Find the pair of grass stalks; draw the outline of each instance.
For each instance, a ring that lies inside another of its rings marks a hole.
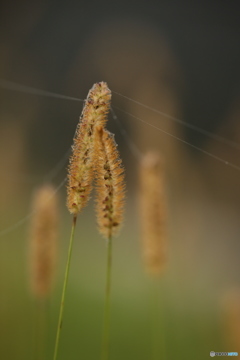
[[[57,359],[59,340],[62,323],[64,305],[66,289],[68,278],[73,239],[78,215],[88,202],[94,179],[95,183],[97,197],[96,204],[97,222],[100,233],[107,239],[107,262],[106,285],[102,350],[102,359],[108,359],[109,345],[110,300],[111,278],[112,248],[112,237],[117,234],[122,223],[125,192],[124,171],[122,164],[113,135],[105,129],[108,114],[110,107],[111,92],[105,82],[101,82],[95,84],[89,92],[77,129],[73,147],[73,152],[70,162],[68,178],[67,197],[67,206],[69,211],[73,216],[73,222],[63,289],[54,355],[54,360]]]
[[[102,347],[102,359],[107,360],[109,356],[110,295],[111,291],[112,237],[117,234],[122,224],[125,193],[124,172],[113,135],[107,131],[105,127],[110,106],[111,94],[105,81],[95,84],[88,94],[78,126],[74,140],[73,149],[69,167],[67,193],[67,206],[69,211],[73,216],[73,220],[62,293],[54,354],[53,360],[57,359],[60,336],[62,325],[64,306],[74,235],[78,215],[88,202],[94,181],[96,189],[96,210],[98,227],[100,232],[107,240],[107,260],[106,281]],[[165,214],[162,187],[162,167],[160,157],[155,153],[149,153],[141,160],[141,172],[140,176],[141,182],[140,190],[141,206],[141,216],[144,260],[148,273],[155,276],[161,274],[165,257],[164,245],[165,235]],[[35,293],[46,293],[46,285],[44,290],[39,290],[44,288],[44,277],[47,284],[47,274],[48,264],[41,263],[41,251],[36,249],[36,255],[32,262],[40,266],[34,270],[42,280],[35,278],[33,282],[36,286]],[[38,220],[42,227],[47,226],[43,218]],[[46,207],[52,203],[46,203]],[[47,234],[43,234],[47,239]]]

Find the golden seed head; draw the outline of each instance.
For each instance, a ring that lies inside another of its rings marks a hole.
[[[160,156],[154,152],[148,152],[142,159],[140,167],[140,209],[143,246],[143,255],[146,271],[152,275],[158,275],[161,273],[166,261],[165,247],[166,243],[166,202],[164,196],[165,196],[163,180],[163,168]]]
[[[104,126],[107,120],[107,113],[109,112],[111,96],[111,92],[105,82],[100,82],[95,84],[94,84],[87,97],[77,129],[73,147],[73,152],[70,160],[67,191],[68,195],[67,200],[67,206],[71,214],[78,214],[87,203],[88,202],[90,193],[92,189],[93,171],[94,145],[93,147],[93,135],[95,126]]]
[[[124,170],[122,166],[122,162],[119,156],[113,135],[109,132],[101,127],[97,127],[95,133],[95,171],[97,194],[96,207],[97,217],[97,221],[100,233],[108,239],[117,234],[122,224],[123,218],[123,212],[125,193]]]
[[[223,335],[225,342],[226,340],[226,345],[234,349],[238,347],[240,343],[240,289],[237,287],[228,290],[225,294],[222,300],[222,306],[224,318],[223,319]]]
[[[50,185],[44,185],[36,191],[33,201],[33,214],[30,235],[30,251],[29,255],[30,259],[30,267],[31,287],[33,295],[38,298],[46,298],[50,293],[54,277],[56,262],[56,242],[57,234],[58,214],[56,194],[54,188]]]

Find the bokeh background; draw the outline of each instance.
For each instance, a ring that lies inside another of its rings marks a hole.
[[[1,2],[0,21],[0,78],[30,87],[84,99],[93,83],[106,80],[113,93],[112,106],[131,143],[136,145],[142,153],[150,149],[159,150],[165,159],[166,192],[168,211],[168,267],[159,282],[160,303],[167,359],[208,359],[210,351],[240,351],[240,320],[237,290],[240,284],[239,243],[240,171],[166,134],[166,132],[239,167],[240,133],[240,37],[239,6],[237,2],[215,1],[104,2],[24,1]],[[0,209],[1,213],[0,264],[0,359],[33,359],[33,336],[35,325],[34,301],[29,290],[29,277],[27,260],[30,217],[21,222],[31,210],[31,200],[34,190],[44,182],[49,180],[57,187],[65,178],[67,165],[66,154],[70,147],[83,103],[19,92],[0,87]],[[110,115],[108,129],[115,133],[126,171],[127,189],[126,220],[121,234],[114,242],[113,280],[111,318],[111,359],[151,360],[151,282],[145,273],[141,258],[141,232],[137,208],[138,162],[117,124]],[[105,242],[96,231],[93,200],[79,217],[74,246],[59,355],[59,359],[99,359],[104,296],[106,249]],[[55,288],[49,301],[47,359],[52,356],[61,290],[70,232],[71,218],[65,207],[66,190],[64,185],[59,191],[60,203],[59,256]],[[174,117],[229,141],[217,141],[172,119]],[[167,114],[157,113],[130,100],[132,99]],[[162,132],[136,119],[136,117],[160,128]]]

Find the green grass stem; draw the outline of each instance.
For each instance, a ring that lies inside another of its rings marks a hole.
[[[102,345],[102,360],[108,360],[109,358],[109,345],[110,323],[110,309],[111,287],[111,280],[112,258],[112,237],[109,237],[107,244],[107,258],[106,279],[105,298],[104,313],[103,324]]]
[[[68,280],[69,273],[70,263],[71,258],[73,241],[76,225],[77,216],[75,215],[74,214],[73,220],[71,233],[69,247],[68,251],[68,255],[65,273],[61,301],[59,315],[58,325],[57,329],[55,345],[54,354],[53,360],[57,360],[58,351],[59,345],[60,334],[61,332],[63,319],[63,315],[65,299],[66,291]]]
[[[44,299],[35,299],[34,306],[34,316],[35,328],[33,333],[34,339],[34,354],[33,358],[34,360],[38,360],[45,359],[46,343],[47,333],[46,335],[47,325],[47,315],[46,300]]]
[[[166,360],[167,358],[166,354],[165,331],[164,307],[163,294],[163,286],[159,287],[159,279],[154,278],[152,282],[152,304],[151,308],[152,326],[152,360]],[[160,295],[160,290],[162,290],[162,292]]]

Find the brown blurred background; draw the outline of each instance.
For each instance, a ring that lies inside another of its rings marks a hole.
[[[113,92],[112,107],[131,140],[144,152],[149,149],[158,149],[165,159],[169,216],[169,262],[165,285],[168,289],[167,331],[169,358],[193,359],[191,352],[187,353],[189,341],[193,344],[191,349],[199,353],[204,348],[198,359],[208,358],[208,351],[228,351],[224,345],[224,333],[217,320],[221,318],[221,312],[217,310],[221,299],[228,290],[240,284],[239,252],[240,171],[222,163],[160,131],[153,128],[118,110],[119,108],[199,148],[240,167],[239,153],[240,149],[240,37],[239,6],[237,2],[216,1],[206,2],[175,1],[143,2],[48,2],[36,1],[2,2],[0,14],[0,78],[28,86],[83,99],[94,82],[105,80]],[[1,161],[0,182],[0,223],[3,230],[14,224],[29,212],[29,204],[33,190],[46,179],[58,185],[66,175],[67,161],[57,173],[52,172],[72,144],[72,140],[82,107],[82,103],[27,94],[0,88],[0,157]],[[127,218],[123,232],[116,244],[116,284],[118,298],[123,290],[130,291],[134,304],[145,287],[140,262],[139,234],[136,207],[137,161],[121,134],[117,125],[110,116],[108,127],[116,136],[126,169],[128,184]],[[1,237],[1,291],[0,322],[7,332],[3,330],[1,358],[8,353],[7,347],[20,335],[14,324],[14,317],[22,322],[17,300],[19,293],[23,306],[30,301],[27,292],[27,274],[24,266],[26,247],[27,222]],[[77,244],[79,252],[73,260],[72,292],[76,291],[79,280],[76,274],[83,272],[78,266],[83,249],[104,267],[104,250],[101,240],[83,245]],[[233,142],[232,146],[212,139],[181,124],[118,95],[114,91],[195,126]],[[131,353],[131,346],[118,335],[115,345],[115,359],[123,358],[118,343],[127,344],[124,359],[147,359],[143,351]],[[90,286],[87,280],[84,290],[86,299],[101,299],[102,289],[95,273]],[[59,263],[59,277],[55,302],[57,311],[67,240],[61,238],[62,257]],[[61,189],[64,236],[68,237],[70,218],[65,209],[65,187]],[[187,317],[195,320],[184,331],[180,325],[173,338],[172,331],[175,323],[171,316],[174,311],[179,323]],[[13,350],[7,359],[28,359],[23,344],[27,343],[25,337],[21,347],[17,340],[18,358]],[[88,233],[94,218],[91,209],[85,211],[86,226],[84,234]],[[139,319],[146,304],[142,303],[135,318]],[[82,350],[78,350],[70,359],[79,358]],[[127,261],[127,266],[123,272],[123,255]],[[87,271],[88,263],[84,261],[83,268]],[[102,310],[100,301],[98,318]],[[192,339],[192,326],[196,330]]]

